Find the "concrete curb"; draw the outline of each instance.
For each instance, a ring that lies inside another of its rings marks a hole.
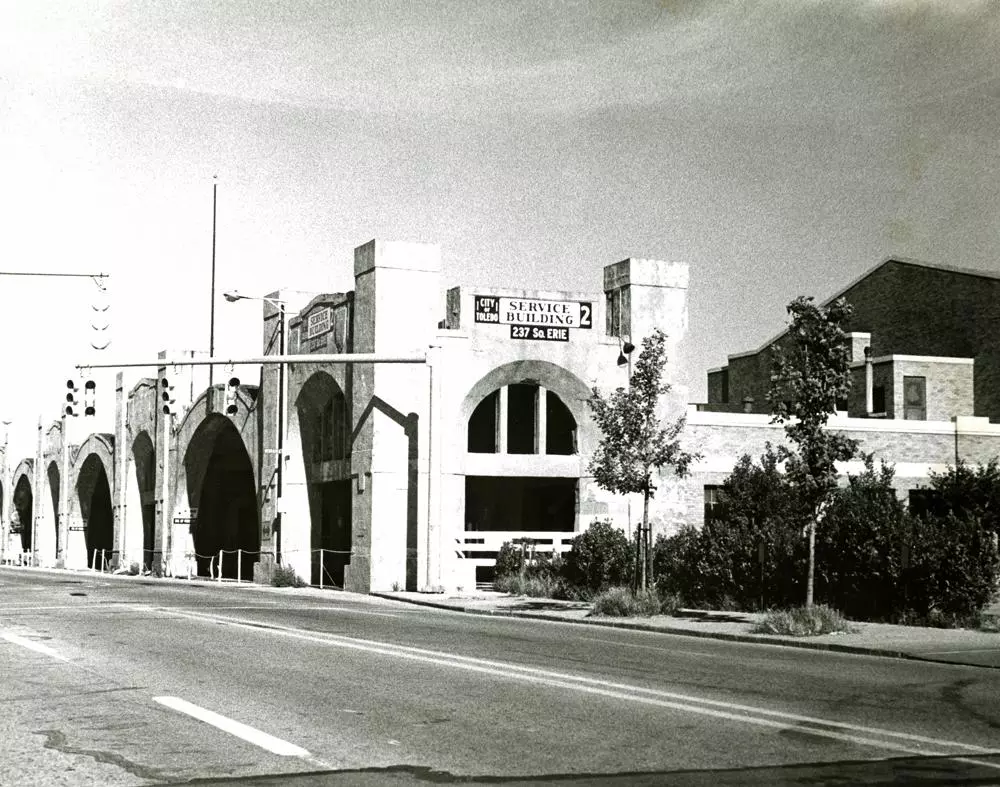
[[[387,593],[372,592],[374,596],[410,604],[461,613],[537,620],[651,632],[659,634],[775,646],[782,646],[841,653],[920,661],[939,664],[1000,670],[1000,666],[967,663],[962,661],[932,658],[896,649],[870,647],[824,642],[813,642],[775,636],[702,631],[654,626],[645,624],[598,618],[571,619],[552,614],[496,609],[480,609],[417,599],[403,598]]]

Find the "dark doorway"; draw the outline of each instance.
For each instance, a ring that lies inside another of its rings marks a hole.
[[[145,570],[151,570],[155,562],[155,454],[153,444],[147,432],[143,431],[138,435],[133,444],[136,478],[141,506],[143,534],[143,562]]]
[[[317,555],[313,562],[312,584],[320,584],[320,570],[322,565],[322,585],[332,585],[342,588],[344,584],[344,567],[349,563],[351,546],[352,528],[352,496],[350,479],[346,479],[318,484],[321,529],[320,546],[322,557],[322,562]]]
[[[80,509],[83,516],[88,567],[94,568],[95,549],[97,553],[97,567],[110,563],[113,547],[113,512],[110,486],[104,466],[97,456],[92,454],[81,467],[78,483],[80,499]]]
[[[27,476],[22,475],[15,486],[13,497],[14,512],[17,519],[16,527],[20,530],[21,547],[23,552],[32,551],[33,509],[33,496],[30,482]]]
[[[260,524],[252,464],[242,439],[234,426],[226,418],[211,445],[211,450],[202,484],[197,520],[193,533],[199,575],[210,577],[213,565],[218,572],[219,552],[222,551],[222,576],[226,578],[252,580],[253,566],[259,559],[260,539]]]
[[[60,477],[58,467],[54,461],[48,465],[47,472],[47,476],[52,505],[55,549],[54,555],[57,559],[62,557],[62,549],[60,527]]]

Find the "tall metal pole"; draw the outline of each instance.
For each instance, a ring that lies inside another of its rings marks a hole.
[[[282,530],[283,486],[284,452],[284,438],[286,414],[286,364],[282,362],[279,366],[278,395],[278,409],[279,415],[277,427],[277,449],[275,522],[277,526],[277,533],[275,541],[276,560],[280,561],[280,547],[283,535]],[[285,356],[286,306],[285,302],[277,302],[279,318],[279,356]]]
[[[212,239],[211,260],[211,285],[210,308],[210,328],[209,357],[214,356],[215,310],[216,258],[216,219],[217,197],[217,175],[213,179]],[[214,379],[214,367],[209,365],[209,389],[212,390]]]

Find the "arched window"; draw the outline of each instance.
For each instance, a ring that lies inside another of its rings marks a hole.
[[[319,462],[344,459],[347,455],[347,434],[346,401],[342,392],[337,388],[319,411],[319,421],[318,438],[314,444],[314,460]]]
[[[555,393],[532,381],[524,381],[499,388],[486,396],[473,411],[468,423],[467,450],[472,453],[572,455],[577,452],[576,423],[569,409]]]

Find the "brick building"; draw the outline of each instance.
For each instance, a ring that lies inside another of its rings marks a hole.
[[[852,392],[828,425],[859,441],[862,450],[896,465],[896,491],[905,499],[910,491],[926,485],[931,472],[941,472],[958,461],[983,462],[1000,455],[1000,276],[890,257],[825,301],[826,305],[841,296],[855,308],[850,324]],[[690,407],[686,437],[706,455],[686,484],[686,508],[691,522],[700,523],[710,514],[719,486],[742,454],[760,455],[766,441],[776,444],[783,442],[783,426],[770,423],[767,404],[772,348],[786,339],[784,331],[757,350],[730,355],[726,366],[708,371],[708,403]],[[844,473],[860,471],[861,462],[851,462],[841,468]]]

